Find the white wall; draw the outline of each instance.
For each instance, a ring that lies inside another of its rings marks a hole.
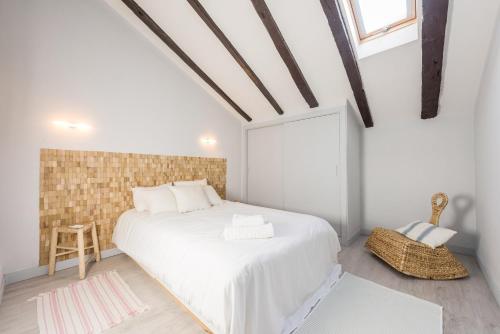
[[[474,1],[456,0],[451,2],[447,35],[447,48],[445,56],[445,68],[439,114],[437,118],[429,120],[420,120],[421,96],[421,41],[416,42],[361,60],[360,66],[370,105],[373,112],[375,127],[364,131],[364,204],[365,230],[371,230],[374,226],[398,227],[417,219],[428,219],[430,215],[430,198],[433,193],[443,191],[450,195],[450,202],[441,219],[441,224],[459,231],[458,235],[451,240],[451,244],[462,248],[473,249],[477,242],[475,211],[474,148],[473,119],[476,99],[498,8],[500,4],[497,0]]]
[[[483,79],[475,119],[476,175],[477,220],[479,240],[478,251],[478,259],[498,302],[500,303],[500,263],[499,258],[500,228],[500,133],[498,129],[500,121],[500,15],[497,20],[495,33]]]
[[[104,2],[97,0],[67,0],[21,1],[0,0],[0,185],[0,262],[8,273],[38,265],[38,239],[39,151],[40,147],[158,154],[224,157],[228,159],[227,189],[229,198],[238,199],[240,192],[240,163],[241,123],[174,65],[155,47]],[[92,125],[93,130],[83,133],[55,128],[50,122],[57,119],[84,121]],[[204,134],[217,138],[217,145],[212,151],[201,147],[199,140]]]

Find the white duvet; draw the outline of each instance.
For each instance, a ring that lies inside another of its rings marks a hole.
[[[317,217],[225,201],[222,205],[205,210],[182,214],[163,213],[155,215],[129,210],[120,217],[114,231],[113,240],[117,247],[134,259],[152,275],[163,283],[172,293],[216,334],[277,334],[282,332],[286,322],[322,285],[336,265],[340,247],[337,235],[328,222]],[[223,237],[224,225],[230,223],[233,214],[261,214],[274,225],[275,237],[268,239],[226,241]]]

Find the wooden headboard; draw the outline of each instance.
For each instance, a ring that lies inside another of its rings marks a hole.
[[[111,240],[114,227],[120,214],[133,207],[131,188],[137,186],[154,186],[178,180],[189,180],[207,178],[209,184],[213,186],[222,198],[225,198],[226,178],[226,159],[194,157],[120,153],[41,149],[40,154],[40,200],[39,205],[40,227],[40,265],[48,264],[50,233],[52,226],[64,226],[95,221],[97,226],[101,250],[115,248]],[[61,241],[65,243],[75,242],[69,239]],[[66,257],[75,257],[76,253]]]

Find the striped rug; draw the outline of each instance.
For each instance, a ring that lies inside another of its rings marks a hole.
[[[41,294],[35,298],[37,304],[38,322],[40,333],[45,334],[101,333],[105,330],[117,325],[129,318],[139,314],[150,308],[140,301],[115,270],[96,275],[61,288],[55,289],[49,292]]]

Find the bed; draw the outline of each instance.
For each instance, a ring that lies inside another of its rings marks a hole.
[[[163,213],[152,215],[146,212],[139,213],[134,209],[126,211],[120,216],[113,234],[113,242],[163,285],[197,318],[214,334],[248,334],[289,333],[295,329],[340,275],[340,266],[337,262],[337,255],[340,249],[339,238],[329,223],[318,217],[254,206],[224,200],[224,203],[209,209],[182,214],[176,213]],[[274,225],[275,237],[268,239],[226,241],[222,236],[225,225],[231,222],[232,214],[262,214]]]

